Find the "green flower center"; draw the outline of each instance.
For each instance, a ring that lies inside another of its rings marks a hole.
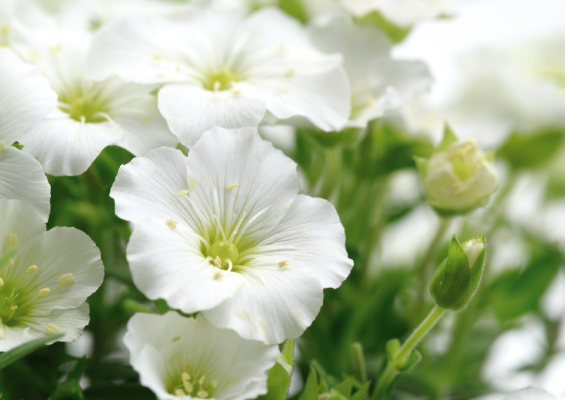
[[[100,92],[93,87],[89,90],[82,87],[59,94],[59,104],[58,108],[69,115],[73,119],[81,122],[92,123],[108,122],[110,109],[108,102]]]
[[[16,301],[20,293],[16,293],[14,287],[10,288],[2,285],[2,289],[0,292],[0,317],[2,322],[5,323],[9,322],[14,316],[17,311],[18,307]]]
[[[216,267],[223,269],[230,269],[230,261],[232,266],[236,264],[239,259],[239,252],[237,247],[233,243],[226,241],[217,241],[211,245],[208,255],[214,260]]]
[[[460,180],[464,182],[473,176],[479,167],[479,164],[477,158],[477,151],[476,146],[472,143],[466,143],[463,145],[452,149],[449,153],[449,158],[451,162],[453,171]]]
[[[181,374],[180,377],[175,380],[175,384],[169,389],[169,392],[179,397],[189,395],[194,398],[200,398],[204,399],[213,397],[214,392],[218,384],[216,380],[209,379],[205,374],[193,374],[191,368],[191,364],[188,364]]]
[[[231,70],[226,68],[221,68],[205,75],[205,77],[202,81],[203,87],[208,90],[213,91],[222,91],[227,90],[231,88],[233,82],[237,82],[243,80],[244,78],[238,74]]]

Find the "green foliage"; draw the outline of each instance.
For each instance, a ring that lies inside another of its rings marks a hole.
[[[86,360],[85,356],[77,361],[73,369],[69,373],[66,380],[60,384],[58,386],[54,393],[49,400],[84,400],[84,396],[81,388],[79,384],[80,379],[84,371]]]
[[[23,357],[35,351],[44,346],[44,345],[57,339],[62,335],[60,333],[55,335],[50,335],[36,339],[32,341],[23,344],[4,353],[0,354],[0,370],[8,366]]]
[[[294,340],[287,340],[281,353],[281,357],[283,358],[283,362],[287,364],[286,366],[282,364],[278,361],[269,371],[267,385],[268,391],[266,395],[257,398],[261,400],[284,400],[287,396],[288,391],[292,374]],[[288,367],[290,371],[287,370]]]
[[[516,170],[533,169],[541,167],[549,161],[557,152],[563,142],[563,130],[558,128],[555,129],[549,128],[545,130],[534,132],[523,132],[513,133],[502,147],[498,150],[498,154],[507,161],[512,168]]]
[[[374,25],[386,34],[392,41],[396,43],[400,42],[407,36],[411,29],[410,27],[401,27],[396,25],[377,12],[375,11],[368,14],[362,18],[357,21],[361,24],[367,24]]]
[[[278,7],[289,15],[295,18],[302,23],[306,23],[308,20],[308,16],[300,0],[279,0]]]

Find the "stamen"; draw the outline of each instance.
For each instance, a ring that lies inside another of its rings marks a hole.
[[[184,370],[184,372],[189,371],[192,366],[192,364],[190,363],[188,364],[187,364]]]
[[[222,263],[222,262],[218,255],[214,261],[215,268],[216,267],[221,269]]]
[[[166,223],[171,229],[176,229],[176,228],[178,224],[178,222],[170,219],[168,219],[167,218]]]
[[[193,392],[194,388],[192,384],[192,383],[187,380],[184,380],[183,383],[184,388],[187,393],[190,394]]]
[[[285,77],[289,77],[293,76],[295,71],[293,70],[295,69],[290,68],[286,70],[285,71],[284,73]]]
[[[5,332],[3,328],[0,328],[0,339],[3,339],[5,335]]]
[[[218,227],[222,235],[224,241],[227,241],[227,238],[224,231],[222,226],[217,215],[214,214],[214,219],[216,220],[217,224],[217,229]]]
[[[46,296],[50,293],[50,289],[48,288],[44,288],[39,291],[40,296]]]
[[[187,195],[189,191],[187,190],[180,190],[177,194],[178,197],[182,197],[186,195],[186,193]]]
[[[233,96],[239,96],[241,93],[241,89],[233,89],[231,92]]]
[[[73,283],[74,281],[74,277],[72,273],[68,273],[61,275],[58,279],[58,284],[63,287],[67,286]]]
[[[206,377],[206,375],[202,375],[200,379],[198,381],[199,384],[202,385]]]
[[[176,390],[175,388],[175,393],[174,393],[177,397],[181,397],[186,396],[186,394],[181,388],[177,388]]]
[[[215,81],[213,85],[213,90],[215,91],[219,91],[221,87],[221,82],[219,81]]]
[[[173,338],[172,341],[173,343],[179,340],[180,340],[180,336],[177,336]]]
[[[60,332],[60,328],[56,325],[52,323],[48,323],[44,328],[46,333],[51,334],[55,334]]]
[[[13,248],[17,245],[18,241],[18,237],[17,234],[13,233],[11,233],[7,235],[6,242],[6,246],[9,248]]]
[[[233,266],[233,264],[231,260],[229,259],[225,260],[227,261],[229,267],[228,268],[227,272],[230,272],[232,270]]]
[[[187,380],[187,381],[191,379],[191,377],[189,373],[187,372],[183,372],[181,375],[183,381],[186,380]]]
[[[234,184],[229,184],[227,187],[228,190],[231,190],[237,188],[239,185],[239,183],[232,183]]]
[[[224,275],[222,271],[216,271],[213,277],[213,278],[217,280],[218,279],[222,278]]]
[[[199,392],[198,390],[197,397],[202,398],[207,398],[208,394],[209,393],[204,390],[200,390]]]
[[[218,383],[216,380],[212,380],[210,383],[210,387],[213,389],[217,387]]]
[[[4,284],[4,282],[2,278],[0,278],[0,286],[3,286]]]
[[[278,262],[278,267],[282,269],[286,269],[287,266],[290,265],[290,260],[283,260]]]
[[[10,258],[7,263],[7,266],[10,267],[14,264],[14,262],[12,258]]]
[[[0,153],[4,153],[6,150],[6,146],[4,141],[0,141]]]
[[[35,273],[38,269],[37,265],[33,265],[29,267],[27,271],[27,274],[31,275]]]

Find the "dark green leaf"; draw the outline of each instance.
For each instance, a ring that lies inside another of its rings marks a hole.
[[[46,343],[51,342],[61,337],[63,334],[57,334],[55,335],[50,335],[36,339],[27,343],[21,345],[0,355],[0,369],[2,369],[16,361],[21,358],[43,347]]]

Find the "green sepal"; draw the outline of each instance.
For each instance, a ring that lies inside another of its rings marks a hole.
[[[329,392],[324,394],[320,396],[319,400],[321,399],[328,400],[348,400],[348,398],[334,388],[332,388]]]
[[[281,353],[285,360],[292,369],[293,366],[293,358],[294,344],[294,340],[286,340]]]
[[[430,293],[437,305],[443,308],[451,310],[461,310],[460,301],[466,295],[471,279],[471,272],[468,258],[461,245],[454,235],[451,241],[447,256],[437,269],[433,277],[429,287]]]
[[[286,399],[288,392],[292,375],[293,353],[294,340],[287,340],[280,355],[283,362],[288,364],[290,368],[290,373],[279,361],[269,370],[267,384],[268,389],[267,394],[258,397],[258,399],[265,400],[282,400]]]
[[[460,310],[464,309],[470,301],[477,290],[479,286],[484,268],[486,256],[486,240],[483,235],[480,239],[481,243],[485,244],[485,245],[481,252],[478,256],[474,264],[471,268],[471,272],[469,286],[465,294],[456,305],[456,309]]]
[[[79,382],[84,370],[86,362],[86,358],[84,357],[77,361],[73,369],[68,375],[66,380],[58,385],[57,388],[49,400],[84,400],[84,396],[81,388]]]
[[[415,164],[422,178],[426,178],[427,171],[428,159],[421,157],[417,156],[413,156],[413,160],[415,161]]]
[[[419,363],[422,358],[421,354],[415,349],[413,349],[409,356],[403,364],[398,364],[396,365],[396,369],[401,372],[404,372],[409,370],[417,364]]]
[[[347,378],[347,379],[333,387],[333,390],[335,390],[342,394],[346,398],[350,398],[354,379],[355,378],[351,377]]]
[[[329,391],[329,387],[328,387],[327,383],[323,377],[320,377],[320,381],[318,387],[318,393],[323,394],[321,393],[325,393]]]
[[[298,400],[318,400],[318,393],[317,378],[315,369],[310,365],[310,371],[303,391]]]
[[[436,153],[439,152],[443,152],[447,150],[451,144],[457,141],[458,139],[451,129],[447,124],[444,129],[444,134],[443,139],[441,143],[435,151]]]
[[[351,398],[351,400],[361,400],[365,399],[369,390],[371,383],[370,381],[369,381],[364,384],[361,387]]]

